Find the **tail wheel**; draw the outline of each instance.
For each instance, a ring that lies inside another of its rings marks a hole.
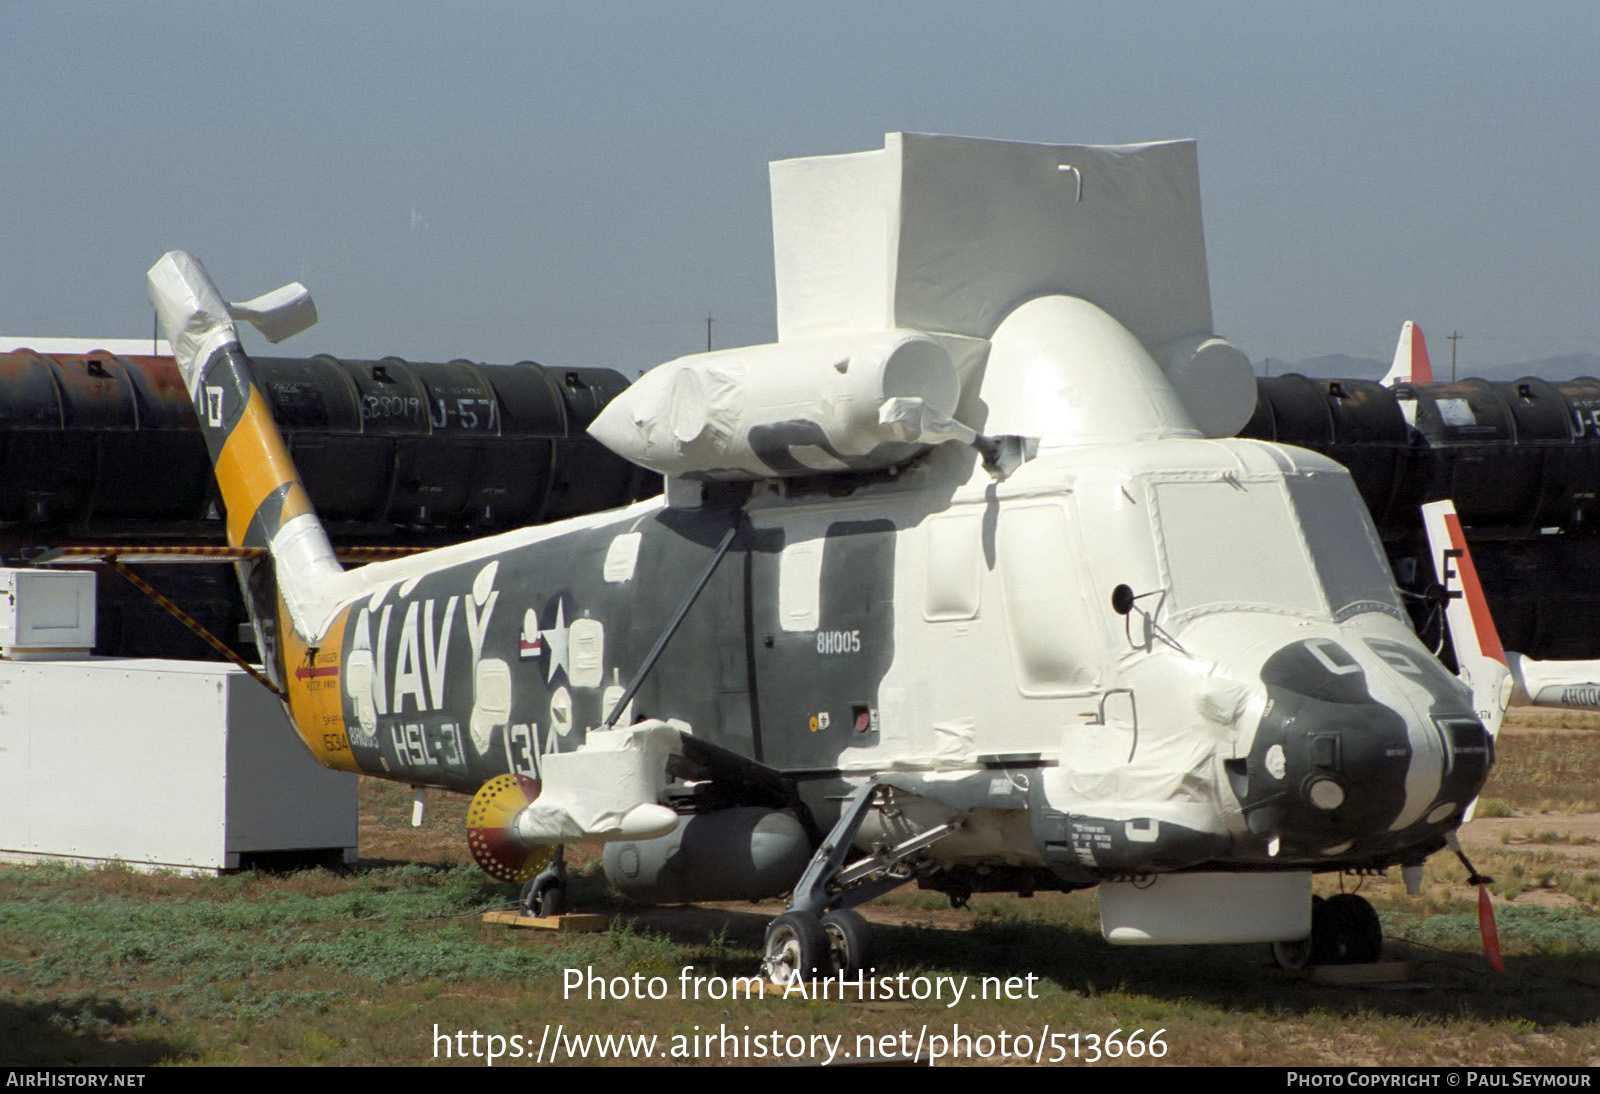
[[[527,776],[506,774],[495,777],[482,785],[470,804],[467,817],[468,847],[475,861],[485,873],[499,881],[521,884],[528,881],[541,871],[551,858],[550,848],[528,849],[514,838],[511,827],[516,815],[539,796],[541,783]]]
[[[552,917],[561,915],[566,911],[565,898],[565,886],[560,878],[551,876],[540,876],[526,883],[522,889],[521,904],[526,914],[536,917]]]
[[[1305,969],[1311,962],[1312,942],[1309,937],[1301,940],[1286,942],[1272,942],[1270,946],[1273,957],[1279,967],[1287,971],[1299,971]]]

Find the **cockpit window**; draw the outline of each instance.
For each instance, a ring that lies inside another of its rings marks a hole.
[[[1211,606],[1252,607],[1319,615],[1325,610],[1317,583],[1305,556],[1305,550],[1280,483],[1228,479],[1197,482],[1162,482],[1155,485],[1156,506],[1171,585],[1173,610],[1183,612]]]
[[[1369,519],[1349,479],[1334,475],[1311,475],[1261,481],[1229,478],[1199,482],[1162,482],[1155,485],[1156,508],[1170,582],[1173,609],[1179,613],[1214,607],[1252,608],[1343,619],[1367,611],[1380,611],[1405,618],[1393,590],[1392,578],[1372,533]]]
[[[1352,482],[1345,475],[1317,474],[1288,478],[1289,490],[1336,622],[1365,611],[1382,611],[1404,620],[1406,616],[1396,597],[1392,573],[1373,531],[1369,515]]]

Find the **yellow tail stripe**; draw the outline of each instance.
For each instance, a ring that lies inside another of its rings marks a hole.
[[[242,415],[228,436],[216,461],[215,471],[227,512],[227,529],[230,546],[243,546],[251,522],[263,502],[282,485],[292,483],[279,520],[280,525],[296,516],[313,511],[310,499],[298,481],[298,475],[263,396],[252,383],[249,399]]]

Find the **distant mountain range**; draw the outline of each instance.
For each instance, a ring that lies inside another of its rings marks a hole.
[[[1526,376],[1533,376],[1554,380],[1567,379],[1578,376],[1600,376],[1600,354],[1585,352],[1548,357],[1539,360],[1480,367],[1464,367],[1458,364],[1457,378],[1477,377],[1497,381],[1510,381]],[[1270,376],[1297,373],[1310,377],[1379,380],[1387,373],[1390,362],[1338,354],[1331,354],[1290,362],[1275,358],[1253,362],[1257,375],[1262,375],[1270,366]],[[1433,364],[1436,380],[1450,379],[1449,359],[1446,355],[1442,362],[1434,356]]]

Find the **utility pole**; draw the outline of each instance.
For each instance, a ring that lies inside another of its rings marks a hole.
[[[708,315],[706,319],[706,353],[712,352],[712,331],[713,317]]]
[[[1456,380],[1456,344],[1462,336],[1453,330],[1449,338],[1452,344],[1451,365],[1451,380],[1453,384]]]

